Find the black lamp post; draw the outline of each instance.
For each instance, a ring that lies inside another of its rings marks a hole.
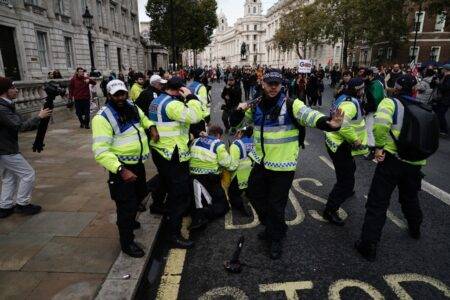
[[[91,65],[91,73],[93,73],[95,69],[94,56],[93,49],[93,45],[91,29],[93,28],[93,16],[89,11],[87,5],[85,11],[82,16],[84,24],[86,27],[88,31],[88,39],[90,55]]]

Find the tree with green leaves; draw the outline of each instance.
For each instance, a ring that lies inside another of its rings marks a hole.
[[[322,33],[321,26],[323,25],[321,20],[323,17],[320,10],[318,10],[316,5],[302,5],[288,13],[282,20],[281,25],[275,34],[274,40],[278,47],[284,51],[293,49],[294,47],[296,53],[300,59],[304,58],[306,53],[306,49],[309,44],[319,44]]]
[[[218,24],[216,13],[217,5],[216,0],[148,0],[146,7],[146,13],[151,18],[150,25],[150,38],[158,43],[171,49],[172,55],[172,61],[178,60],[178,53],[187,49],[191,49],[196,52],[205,48],[209,43],[213,30]]]

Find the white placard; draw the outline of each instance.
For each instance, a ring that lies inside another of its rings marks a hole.
[[[309,60],[301,60],[303,59],[299,60],[299,67],[298,72],[301,73],[311,73],[312,65],[311,61]]]

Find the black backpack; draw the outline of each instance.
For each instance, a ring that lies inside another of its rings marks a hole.
[[[439,147],[439,123],[437,117],[430,106],[415,100],[414,98],[406,96],[402,96],[397,99],[401,102],[404,107],[404,114],[402,127],[398,139],[396,139],[391,130],[390,133],[396,144],[399,157],[409,161],[417,161],[426,159],[436,152]],[[394,122],[397,123],[398,106],[397,102],[393,99],[395,105]]]

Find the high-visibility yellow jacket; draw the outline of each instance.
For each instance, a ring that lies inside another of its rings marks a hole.
[[[188,87],[190,90],[192,94],[196,95],[200,102],[201,102],[203,113],[203,118],[204,118],[210,115],[210,105],[208,102],[208,93],[207,89],[204,85],[199,82],[195,81],[193,81]]]
[[[344,142],[346,142],[352,145],[358,139],[362,144],[360,149],[352,150],[352,156],[367,154],[369,151],[367,145],[367,138],[368,140],[367,132],[365,128],[365,122],[362,111],[361,105],[357,99],[344,94],[337,98],[333,106],[332,110],[337,109],[341,109],[345,114],[343,124],[340,130],[335,132],[325,132],[326,144],[332,152],[336,152],[339,146]]]
[[[200,101],[196,99],[192,99],[185,103],[165,93],[163,93],[152,101],[149,110],[149,119],[155,123],[159,133],[160,138],[158,142],[151,141],[150,145],[167,160],[171,159],[176,146],[178,149],[180,162],[189,161],[190,155],[188,146],[189,138],[189,125],[197,123],[202,120],[203,113]]]
[[[391,131],[395,138],[399,138],[403,122],[404,108],[403,104],[398,99],[384,98],[380,103],[375,114],[375,117],[373,130],[375,141],[375,146],[378,148],[382,148],[386,151],[397,156],[400,159],[397,154],[397,147],[393,139],[390,134]],[[427,160],[413,161],[408,161],[404,160],[404,161],[414,165],[425,165]],[[397,105],[393,102],[396,101]]]
[[[148,142],[145,130],[155,124],[147,118],[141,110],[129,100],[125,103],[137,110],[139,117],[131,121],[125,123],[120,121],[120,117],[113,104],[109,103],[100,109],[92,121],[92,127],[93,143],[92,148],[97,162],[111,172],[116,174],[118,167],[122,164],[137,164],[139,161],[144,162],[149,156],[149,149]]]
[[[236,140],[231,144],[230,149],[230,153],[232,160],[232,164],[229,171],[235,171],[232,176],[232,178],[237,177],[239,189],[246,189],[248,186],[248,181],[252,167],[252,162],[248,154],[252,151],[254,146],[253,139],[245,137],[244,138]]]
[[[191,146],[190,151],[191,155],[190,164],[190,172],[193,174],[220,174],[220,168],[229,168],[232,162],[231,157],[228,152],[224,144],[221,140],[211,136],[206,137],[201,137],[194,140]]]
[[[254,130],[253,135],[255,146],[249,155],[257,164],[263,164],[266,169],[277,171],[292,171],[296,170],[298,156],[299,154],[299,132],[287,110],[286,97],[284,94],[280,93],[277,103],[270,112],[264,112],[258,104],[255,109],[248,109],[245,114],[245,121],[249,124],[254,124]],[[314,128],[319,119],[325,116],[320,112],[307,107],[301,100],[297,99],[293,103],[293,115],[301,125]],[[275,108],[279,110],[278,118],[274,119],[271,118],[271,114]]]
[[[130,98],[134,103],[139,96],[143,90],[143,86],[136,82],[137,83],[134,83],[130,91]]]

